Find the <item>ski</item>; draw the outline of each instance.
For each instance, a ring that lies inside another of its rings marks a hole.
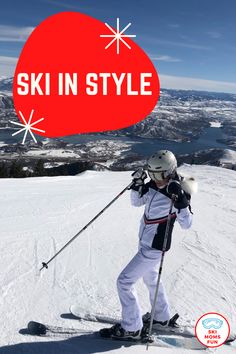
[[[92,322],[97,322],[101,323],[110,324],[112,325],[120,322],[121,321],[120,318],[116,317],[110,317],[106,315],[102,314],[92,314],[88,312],[82,308],[76,305],[72,305],[69,310],[72,316],[77,319]],[[64,317],[66,316],[61,316]]]
[[[50,336],[48,337],[55,336],[70,337],[74,335],[89,334],[93,333],[93,331],[84,330],[84,329],[69,328],[57,326],[48,325],[44,324],[34,321],[30,321],[25,329],[21,329],[19,333],[27,335],[44,336]]]
[[[56,326],[47,325],[34,321],[30,321],[26,329],[21,330],[20,333],[30,335],[46,337],[57,337],[68,338],[75,337],[79,340],[106,340],[114,343],[115,341],[117,345],[147,345],[151,346],[172,348],[174,347],[186,349],[197,350],[203,350],[207,348],[198,341],[195,337],[189,338],[180,335],[160,334],[153,334],[150,340],[145,337],[138,340],[113,338],[111,337],[101,337],[101,331],[97,331],[72,328],[68,328]],[[235,337],[227,340],[226,345],[236,339]]]
[[[124,345],[128,346],[133,345],[147,345],[147,341],[145,338],[138,340],[125,339],[105,338],[101,336],[99,331],[89,331],[71,328],[67,328],[56,326],[52,326],[33,321],[30,321],[28,324],[27,329],[21,331],[21,334],[25,334],[45,337],[43,336],[50,337],[61,336],[65,338],[76,336],[78,340],[94,340],[98,341],[105,340],[111,342],[111,346]],[[148,346],[164,347],[171,348],[175,347],[195,350],[204,349],[208,349],[195,339],[197,338],[192,338],[174,337],[166,335],[156,336],[154,335],[148,342]],[[99,345],[99,343],[96,344]]]
[[[92,322],[94,322],[113,325],[121,322],[121,319],[119,318],[110,317],[102,314],[93,314],[89,313],[83,309],[73,304],[70,308],[70,312],[72,316],[77,319]],[[163,329],[160,325],[157,329],[154,325],[152,333],[158,335],[158,334],[167,335],[174,335],[179,336],[177,335],[187,338],[193,338],[195,337],[194,330],[190,328],[192,327],[186,326],[181,326],[178,328],[167,327],[163,327]],[[175,314],[173,318],[176,316]]]
[[[193,350],[205,350],[208,348],[203,345],[195,338],[188,338],[176,336],[162,335],[152,335],[151,338],[143,338],[139,340],[126,339],[106,338],[101,337],[101,339],[107,340],[111,339],[110,340],[118,342],[129,343],[135,345],[141,345],[159,347],[173,348],[177,348]]]
[[[77,319],[83,321],[93,322],[102,324],[113,325],[121,322],[121,319],[117,317],[112,317],[102,314],[92,314],[80,307],[76,305],[72,305],[70,308],[70,316],[66,315],[62,315],[63,318]],[[157,336],[164,335],[171,337],[175,337],[188,338],[196,338],[195,336],[194,327],[189,326],[185,325],[178,328],[165,327],[163,328],[159,326],[158,328],[153,327],[152,334]],[[236,335],[231,333],[225,344],[228,344],[236,340]],[[174,314],[173,318],[176,316]]]

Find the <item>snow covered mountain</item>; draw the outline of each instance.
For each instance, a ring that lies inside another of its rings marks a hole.
[[[13,103],[12,98],[5,94],[1,93],[0,94],[0,110],[1,108],[5,110],[8,109],[12,109],[14,108],[14,104]]]
[[[225,134],[224,141],[230,147],[236,147],[235,137],[236,135],[236,94],[206,92],[186,90],[170,90],[162,89],[158,103],[151,114],[144,120],[139,123],[125,129],[109,132],[110,135],[121,136],[141,137],[146,138],[156,138],[182,142],[191,140],[197,138],[203,133],[204,129],[210,126],[214,122],[219,122]],[[7,93],[12,92],[12,88],[13,78],[0,79],[0,92]],[[0,116],[0,126],[4,126],[5,122],[3,113]],[[0,101],[0,112],[3,107]],[[17,118],[11,111],[13,116],[13,120]]]
[[[0,78],[0,92],[5,92],[12,93],[13,78],[1,77]]]
[[[19,330],[26,327],[28,321],[35,320],[50,324],[90,331],[99,329],[102,325],[68,319],[60,315],[67,313],[71,304],[78,304],[88,311],[119,317],[120,307],[116,291],[116,277],[137,250],[139,220],[143,212],[143,208],[134,208],[130,204],[128,191],[119,199],[67,249],[51,263],[48,270],[44,270],[39,274],[40,262],[47,261],[57,251],[130,182],[130,172],[102,172],[88,171],[75,177],[53,177],[17,179],[0,179],[0,216],[1,220],[0,275],[1,288],[0,305],[1,319],[0,354],[53,354],[123,353],[135,354],[146,353],[146,347],[140,346],[125,345],[112,341],[89,341],[85,333],[72,339],[65,337],[48,338],[20,335]],[[191,230],[181,230],[177,224],[174,233],[172,249],[167,253],[164,264],[163,275],[173,314],[178,311],[181,316],[180,322],[194,325],[197,319],[206,312],[212,311],[221,312],[231,323],[232,332],[236,332],[236,271],[235,248],[236,241],[235,228],[235,171],[209,166],[191,166],[185,165],[180,170],[197,178],[199,185],[199,193],[193,196],[192,203],[194,222]],[[189,350],[178,349],[174,348],[150,348],[149,351],[161,354],[190,354]],[[137,287],[144,312],[149,310],[147,290],[140,281]],[[226,354],[235,354],[236,344],[217,348],[213,353]]]
[[[224,142],[233,147],[235,145],[236,125],[235,113],[236,111],[236,95],[232,94],[216,93],[192,91],[174,90],[168,90],[162,89],[159,101],[152,113],[144,120],[135,125],[116,133],[117,135],[122,134],[133,136],[138,136],[148,138],[154,137],[158,138],[162,138],[174,141],[190,141],[194,138],[198,138],[202,133],[206,127],[210,126],[210,122],[220,122],[223,130],[225,134],[225,138]]]

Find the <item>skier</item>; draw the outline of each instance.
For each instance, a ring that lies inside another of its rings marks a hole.
[[[139,249],[137,253],[121,273],[117,280],[117,287],[122,309],[122,321],[107,329],[101,330],[101,335],[108,335],[118,339],[129,338],[133,340],[138,340],[141,338],[144,316],[143,317],[134,285],[142,277],[149,291],[150,300],[151,306],[153,303],[162,251],[165,232],[172,194],[176,197],[172,211],[166,251],[170,250],[172,230],[176,219],[184,230],[191,227],[192,221],[192,215],[189,203],[191,198],[190,195],[194,187],[194,182],[193,178],[187,179],[181,178],[177,172],[177,162],[173,153],[166,150],[160,150],[148,159],[147,169],[150,181],[145,184],[146,172],[142,169],[133,173],[133,184],[131,188],[131,205],[138,207],[145,205],[145,210],[141,222],[139,232]],[[154,312],[154,318],[153,325],[167,327],[175,324],[170,321],[170,311],[167,298],[163,284],[160,281],[158,296]]]

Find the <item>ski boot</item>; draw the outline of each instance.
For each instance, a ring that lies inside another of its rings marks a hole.
[[[104,328],[99,331],[101,337],[106,338],[110,338],[120,340],[128,340],[137,341],[141,339],[141,334],[142,330],[141,329],[136,331],[127,331],[124,329],[122,327],[120,323],[118,323],[109,328]]]
[[[179,317],[180,316],[176,313],[172,318],[166,321],[161,321],[153,320],[153,327],[152,325],[153,330],[158,331],[169,329],[171,331],[173,331],[179,328],[179,326],[177,322],[176,322]],[[147,329],[149,328],[151,319],[151,315],[148,311],[142,318],[143,320],[144,328]]]

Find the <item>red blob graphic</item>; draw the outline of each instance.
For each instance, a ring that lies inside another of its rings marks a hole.
[[[160,93],[160,88],[158,76],[154,66],[143,50],[128,37],[123,38],[129,47],[119,40],[119,54],[117,54],[117,39],[107,48],[113,37],[101,37],[101,35],[115,35],[103,22],[86,15],[76,12],[62,12],[46,19],[32,32],[23,49],[17,65],[14,77],[13,93],[15,108],[20,120],[24,123],[21,116],[28,117],[33,109],[34,113],[31,124],[44,117],[35,127],[46,132],[45,133],[38,131],[37,134],[47,137],[58,137],[82,133],[99,132],[124,128],[132,125],[144,119],[152,111],[156,104]],[[133,33],[129,30],[123,34]],[[113,25],[112,29],[116,32]]]

